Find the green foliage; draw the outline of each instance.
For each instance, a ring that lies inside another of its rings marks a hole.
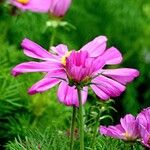
[[[34,150],[39,149],[48,150],[55,149],[66,150],[68,147],[68,139],[65,134],[61,131],[59,131],[53,127],[54,128],[48,128],[43,132],[41,132],[37,130],[33,131],[35,132],[30,132],[26,135],[24,140],[22,140],[19,136],[16,140],[15,138],[14,144],[13,142],[11,142],[6,146],[8,150]]]
[[[65,131],[58,130],[58,128],[52,127],[47,129],[43,131],[45,132],[38,131],[40,130],[28,131],[28,132],[24,139],[22,139],[19,137],[16,138],[13,142],[9,142],[6,146],[6,150],[67,150],[69,146],[69,138]],[[91,138],[91,135],[87,133],[86,132],[85,146],[85,150],[143,150],[145,149],[138,143],[131,143],[123,142],[123,141],[107,137],[101,136],[99,135],[95,140],[94,148],[92,149],[89,146],[89,142]],[[79,148],[78,137],[76,137],[75,145],[74,146],[74,150],[79,150]]]

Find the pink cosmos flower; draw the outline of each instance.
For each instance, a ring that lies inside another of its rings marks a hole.
[[[44,12],[51,13],[53,16],[60,17],[64,16],[65,14],[69,8],[71,3],[71,0],[10,0],[10,3],[15,6],[24,11],[27,10],[29,10],[35,12]]]
[[[139,126],[139,128],[141,139],[141,143],[147,147],[150,148],[150,107],[146,109],[145,109],[140,113],[138,114],[137,118]]]
[[[52,0],[10,0],[10,4],[14,5],[15,6],[24,11],[29,10],[35,12],[48,12],[49,10],[50,5],[51,1]]]
[[[122,123],[115,126],[110,126],[106,127],[104,126],[100,126],[100,132],[103,136],[104,135],[120,139],[127,141],[132,141],[136,140],[139,136],[138,125],[136,118],[130,114],[126,115],[123,119],[122,117],[120,121]]]
[[[52,51],[51,53],[45,50],[41,47],[35,43],[27,39],[23,40],[22,45],[25,55],[29,56],[34,58],[43,60],[43,62],[34,62],[36,61],[22,63],[13,68],[12,73],[15,76],[27,72],[45,72],[47,73],[44,78],[32,86],[29,90],[29,94],[41,93],[51,88],[59,83],[58,94],[59,101],[69,106],[73,105],[78,106],[79,104],[77,95],[77,91],[76,87],[79,86],[82,88],[82,100],[83,104],[85,103],[87,98],[88,86],[90,85],[93,90],[101,99],[106,100],[111,97],[115,97],[120,95],[125,89],[125,85],[139,75],[138,71],[134,69],[123,68],[121,69],[102,69],[104,65],[111,64],[117,64],[121,62],[122,58],[121,54],[117,49],[113,47],[106,50],[106,44],[107,38],[104,36],[99,36],[92,41],[87,44],[78,51],[73,51],[75,50],[69,52],[67,46],[61,44],[55,47],[52,47]]]

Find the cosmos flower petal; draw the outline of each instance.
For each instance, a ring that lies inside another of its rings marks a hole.
[[[105,50],[106,48],[106,44],[107,38],[104,36],[99,36],[97,37],[93,40],[84,46],[79,50],[83,51],[87,51],[89,53],[90,57],[97,57],[101,55]]]
[[[141,143],[147,147],[150,148],[150,107],[147,108],[140,112],[137,116],[138,126],[140,133],[141,139]]]
[[[78,52],[72,51],[72,52],[68,58],[67,57],[66,64],[66,69],[68,74],[74,81],[79,82],[88,75],[90,69],[86,68],[87,67],[83,68],[84,65],[85,67],[86,62],[86,58],[88,58],[88,54],[89,53],[80,51]],[[89,68],[91,67],[89,66],[88,66]]]
[[[58,79],[52,78],[48,78],[46,77],[44,78],[32,86],[28,91],[29,94],[32,95],[37,93],[41,93],[48,90],[49,89],[53,87],[61,81]]]
[[[60,64],[47,62],[37,62],[31,61],[33,62],[28,62],[22,63],[18,65],[12,69],[12,75],[16,76],[23,73],[30,72],[49,72],[49,71],[62,69],[62,66]]]
[[[148,129],[142,125],[140,125],[140,130],[141,142],[143,145],[149,148],[150,148],[149,139],[150,141],[150,132],[146,130]]]
[[[149,122],[150,122],[150,116],[149,118],[150,114],[150,107],[147,108],[143,110],[137,115],[137,119],[139,124],[144,126],[147,127]]]
[[[107,100],[111,97],[109,95],[104,92],[99,88],[95,85],[93,85],[95,84],[91,85],[92,90],[96,93],[95,94],[103,100]]]
[[[51,0],[29,0],[29,3],[25,4],[21,4],[20,2],[17,2],[17,0],[10,0],[10,3],[15,6],[24,11],[27,10],[29,10],[35,12],[43,12],[44,13],[49,11],[50,4]]]
[[[39,59],[44,60],[49,60],[54,58],[54,56],[46,50],[39,45],[28,39],[24,39],[22,42],[21,46],[22,46],[25,56],[26,55],[30,57]]]
[[[18,8],[22,10],[23,11],[27,10],[28,9],[28,5],[24,5],[19,2],[16,1],[18,0],[11,0],[8,2],[12,5],[13,5]]]
[[[55,47],[51,47],[51,50],[60,56],[65,56],[63,55],[67,54],[68,50],[68,47],[67,46],[63,44],[59,44],[59,45]]]
[[[102,72],[103,75],[110,77],[115,80],[125,85],[130,82],[136,77],[139,76],[139,71],[135,69],[125,68],[121,68],[119,69],[103,69]]]
[[[125,117],[120,119],[121,124],[124,129],[128,134],[136,136],[138,135],[138,126],[136,118],[132,115],[131,114],[127,114]]]
[[[121,63],[122,59],[122,56],[120,52],[119,53],[119,49],[118,51],[115,47],[110,47],[112,48],[107,49],[102,56],[103,59],[105,59],[106,64],[113,65],[113,64],[117,64]]]
[[[130,129],[130,123],[135,122],[135,117],[133,115],[129,114],[128,113],[125,117],[120,119],[121,124],[124,129],[126,130]]]
[[[51,88],[60,82],[64,79],[64,80],[66,79],[66,75],[64,71],[65,70],[53,70],[55,71],[51,71],[46,74],[44,78],[32,86],[28,91],[28,93],[32,95],[33,94],[40,93],[45,91]]]
[[[116,81],[115,81],[104,76],[101,75],[92,80],[93,85],[91,85],[91,86],[94,91],[101,99],[105,100],[111,97],[116,97],[120,95],[125,89],[125,86],[124,86]],[[102,92],[103,94],[103,95],[101,94]],[[104,94],[105,92],[105,96]]]
[[[83,89],[81,91],[82,103],[82,104],[86,104],[85,103],[87,99],[88,93],[88,87],[87,86],[83,87]],[[79,106],[79,105],[78,104],[78,106]]]
[[[55,16],[60,17],[64,16],[67,11],[69,8],[71,4],[71,0],[51,0],[50,9],[49,10],[51,13],[52,14]]]
[[[65,82],[62,81],[59,86],[58,91],[58,98],[61,103],[63,103],[68,106],[77,106],[78,108],[79,104],[77,92],[77,88],[76,90],[74,86],[70,86]],[[87,97],[87,92],[88,88],[86,87],[81,91],[82,99],[82,103],[83,105],[86,101]]]
[[[107,126],[109,127],[104,126],[100,126],[100,130],[99,128],[101,134],[104,135],[116,138],[123,139],[124,139],[123,135],[121,134],[125,132],[124,131],[121,125],[117,125],[115,126]]]

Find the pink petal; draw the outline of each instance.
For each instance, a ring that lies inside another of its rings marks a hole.
[[[69,9],[71,2],[71,0],[53,0],[52,2],[51,0],[50,11],[54,16],[59,16],[57,17],[64,16],[68,9]]]
[[[49,72],[48,72],[43,79],[38,82],[31,87],[28,91],[28,93],[32,95],[33,94],[40,93],[45,91],[53,87],[57,84],[62,80],[64,79],[65,81],[67,77],[66,78],[66,74],[64,70],[54,70]]]
[[[115,97],[120,96],[121,93],[125,90],[125,86],[124,86],[121,84],[113,80],[108,78],[101,75],[92,80],[92,84],[93,83],[91,86],[94,91],[101,99],[106,100],[110,98],[111,97]]]
[[[29,94],[32,95],[37,93],[41,93],[48,90],[49,89],[53,87],[60,82],[60,80],[53,78],[49,78],[45,77],[45,78],[41,80],[32,86],[28,91]]]
[[[118,51],[115,47],[110,47],[112,48],[107,49],[102,56],[103,59],[105,60],[106,64],[111,64],[109,65],[115,64],[119,64],[122,60],[122,56],[120,52],[119,53],[119,49]]]
[[[138,124],[136,119],[133,115],[129,114],[128,113],[125,117],[120,119],[121,124],[124,129],[126,132],[127,133],[134,139],[135,138],[136,139],[137,138],[139,134],[138,133]]]
[[[66,69],[68,74],[71,78],[77,82],[78,82],[85,78],[88,74],[89,69],[85,67],[85,63],[88,56],[88,54],[89,53],[80,51],[78,52],[72,51],[72,52],[68,58],[67,57],[66,64]]]
[[[119,125],[106,127],[104,126],[100,126],[100,132],[103,136],[104,135],[116,138],[123,139],[124,139],[123,135],[124,131],[120,124]]]
[[[83,69],[80,65],[80,67],[72,65],[72,69],[71,67],[70,71],[68,71],[69,75],[73,78],[74,81],[79,82],[86,76],[85,73],[85,69]]]
[[[150,118],[150,107],[147,108],[143,110],[137,115],[137,119],[139,124],[144,126],[145,127],[150,129],[150,124],[149,126]]]
[[[122,127],[126,130],[124,131],[129,131],[127,130],[131,128],[130,124],[131,125],[130,123],[135,122],[135,117],[133,115],[129,114],[128,113],[125,117],[120,119],[120,120]]]
[[[141,125],[140,126],[140,130],[141,142],[143,145],[149,148],[150,148],[149,141],[150,140],[150,136],[148,135],[150,135],[150,131],[147,130],[147,128]]]
[[[97,57],[101,55],[105,50],[106,48],[106,44],[107,38],[104,36],[101,36],[97,37],[93,40],[84,46],[79,50],[83,51],[87,51],[89,53],[90,57]]]
[[[62,81],[60,84],[58,91],[58,95],[57,93],[60,102],[63,103],[68,106],[74,106],[78,107],[79,105],[77,91],[73,85],[72,87],[67,84],[67,83]],[[86,86],[82,91],[81,93],[82,101],[83,105],[86,101],[87,97],[87,92],[88,88]]]
[[[62,66],[60,64],[47,62],[24,62],[26,63],[22,63],[18,65],[12,69],[12,75],[16,76],[23,73],[30,72],[48,72],[54,70],[62,70]]]
[[[60,44],[59,45],[55,47],[51,47],[51,50],[60,56],[65,56],[63,55],[67,54],[68,50],[68,47],[66,45]]]
[[[32,41],[28,39],[24,39],[22,42],[22,45],[21,43],[23,50],[24,48],[24,54],[30,57],[44,60],[49,60],[54,58],[54,56],[50,53],[37,44]]]
[[[101,72],[102,69],[105,65],[105,61],[101,56],[93,59],[96,59],[94,60],[92,65],[88,67],[90,67],[90,70],[92,74],[96,75],[100,72]]]
[[[51,0],[30,0],[29,3],[25,4],[25,5],[18,2],[16,1],[18,0],[10,0],[10,3],[15,6],[24,11],[25,10],[29,10],[35,12],[44,12],[44,13],[49,11],[50,4]]]
[[[122,68],[120,69],[106,69],[102,70],[102,74],[112,78],[113,79],[125,85],[126,84],[129,82],[131,82],[135,77],[139,76],[139,71],[135,69],[126,68]]]
[[[107,100],[111,97],[108,95],[95,85],[91,85],[92,90],[96,93],[95,94],[103,100]]]

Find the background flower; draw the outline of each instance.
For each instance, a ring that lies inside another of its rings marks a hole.
[[[15,6],[24,11],[27,10],[29,10],[35,12],[48,12],[49,10],[51,0],[10,0],[10,3]]]
[[[15,6],[24,11],[27,10],[34,12],[40,12],[49,13],[54,16],[56,17],[60,17],[64,16],[67,11],[69,8],[71,4],[71,0],[9,0],[10,4],[14,5]]]
[[[150,148],[150,108],[147,108],[145,109],[138,114],[137,119],[140,133],[141,139],[142,145],[143,143],[146,147]]]
[[[109,136],[120,139],[127,141],[132,141],[136,140],[139,136],[138,125],[136,118],[130,114],[127,114],[125,117],[120,119],[120,123],[122,123],[115,126],[110,126],[106,127],[104,126],[100,126],[100,133],[103,135]]]

